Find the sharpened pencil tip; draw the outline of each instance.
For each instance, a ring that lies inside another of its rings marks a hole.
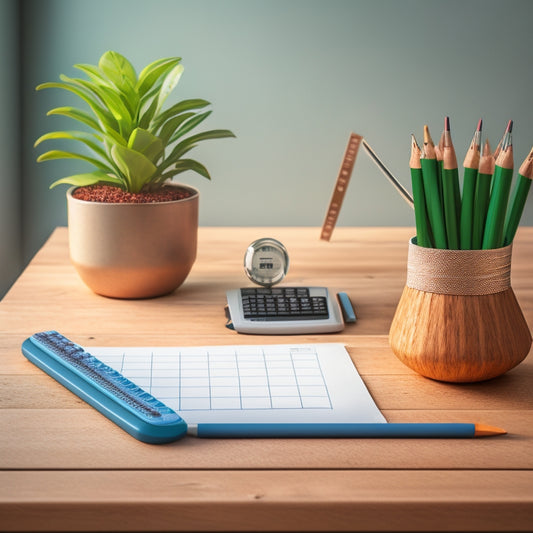
[[[509,120],[502,142],[501,151],[503,152],[507,152],[511,147],[512,149],[512,135],[513,121]]]
[[[410,168],[421,168],[420,159],[421,155],[421,151],[414,134],[411,134],[411,148],[410,163]]]
[[[483,424],[475,423],[475,436],[490,436],[503,435],[508,433],[503,429]]]
[[[533,148],[532,148],[528,155],[521,165],[519,169],[519,175],[523,176],[526,178],[533,179]]]
[[[434,144],[431,136],[429,131],[429,127],[426,125],[424,125],[424,144],[429,144],[433,146]]]
[[[476,131],[482,131],[482,119],[479,119],[479,120]]]
[[[443,133],[441,138],[443,142],[443,155],[446,148],[453,149],[453,145],[451,137],[450,125],[450,121],[448,115],[445,119],[445,125]],[[449,163],[453,165],[453,161],[450,159]],[[451,152],[449,152],[449,157],[452,158]],[[445,167],[443,168],[453,168],[451,167]],[[453,153],[453,159],[455,156]]]

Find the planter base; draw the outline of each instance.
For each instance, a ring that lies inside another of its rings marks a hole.
[[[83,282],[95,293],[106,297],[122,299],[140,299],[151,298],[171,293],[183,283],[189,274],[190,268],[189,264],[153,267],[127,268],[103,268],[85,266],[71,261]]]
[[[393,352],[403,363],[423,376],[440,381],[460,383],[484,381],[501,375],[518,365],[529,353],[532,342],[530,331],[512,289],[495,294],[476,296],[460,296],[429,293],[405,287],[390,328],[389,341]]]

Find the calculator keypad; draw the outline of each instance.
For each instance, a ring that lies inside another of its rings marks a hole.
[[[240,288],[243,313],[245,319],[263,321],[309,320],[318,319],[323,320],[329,317],[326,296],[311,296],[307,287],[278,287],[274,288]]]

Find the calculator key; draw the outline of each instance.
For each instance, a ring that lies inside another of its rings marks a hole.
[[[278,287],[276,288],[257,288],[241,289],[241,301],[244,317],[253,320],[296,320],[325,319],[329,317],[326,298],[321,296],[310,296],[308,287]]]

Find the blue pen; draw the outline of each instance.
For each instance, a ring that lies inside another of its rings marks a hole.
[[[338,292],[337,295],[340,304],[341,310],[343,317],[345,323],[355,323],[357,319],[355,313],[353,306],[347,293],[345,292]]]
[[[317,423],[283,424],[261,423],[237,423],[231,424],[201,423],[195,426],[190,424],[187,433],[198,437],[213,438],[470,438],[506,434],[505,430],[482,424],[466,423]]]

